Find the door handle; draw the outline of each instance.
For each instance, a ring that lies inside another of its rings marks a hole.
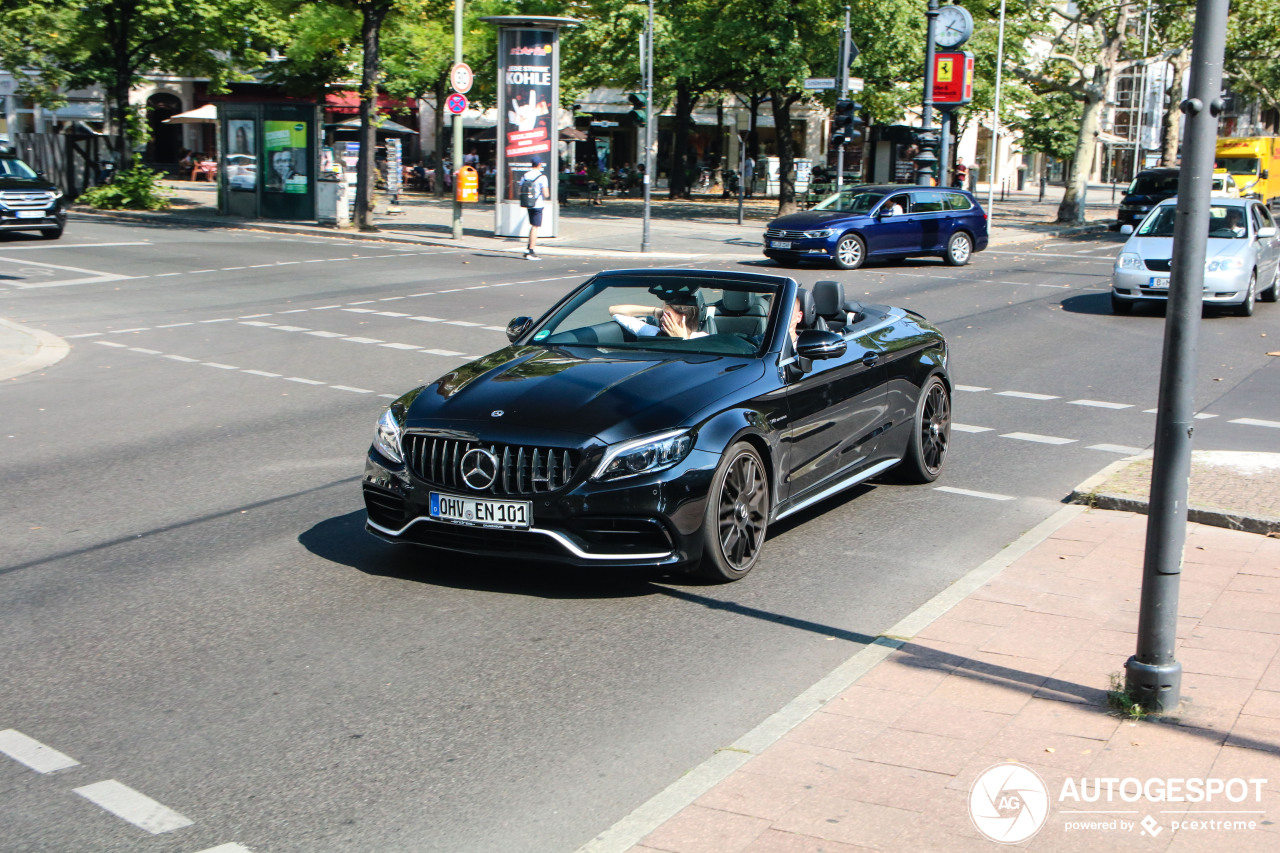
[[[872,352],[868,352],[862,357],[862,362],[865,366],[870,367],[874,365],[879,360],[879,354]]]

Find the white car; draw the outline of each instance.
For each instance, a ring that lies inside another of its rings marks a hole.
[[[1232,306],[1239,316],[1252,316],[1255,300],[1276,302],[1280,272],[1280,241],[1275,223],[1265,204],[1255,200],[1223,197],[1212,199],[1204,275],[1203,303]],[[1113,312],[1127,315],[1139,302],[1162,302],[1168,299],[1177,199],[1168,199],[1155,206],[1135,230],[1129,224],[1122,227],[1122,233],[1131,234],[1114,264],[1111,299]]]
[[[1237,198],[1240,194],[1237,186],[1234,180],[1230,175],[1224,173],[1212,175],[1211,197],[1222,197]]]

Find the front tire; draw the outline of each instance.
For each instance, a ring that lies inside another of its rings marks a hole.
[[[53,240],[59,239],[62,235],[64,230],[62,226],[54,228],[48,228],[40,230],[41,237],[44,239]]]
[[[1132,312],[1134,305],[1131,301],[1121,299],[1113,293],[1111,295],[1111,307],[1114,314],[1121,315],[1127,315]]]
[[[944,259],[947,264],[953,266],[962,266],[967,264],[971,258],[973,247],[972,240],[967,233],[958,232],[953,234],[948,243]]]
[[[854,234],[848,234],[841,237],[837,245],[834,260],[837,267],[846,270],[853,270],[862,266],[866,259],[866,249],[865,242],[858,236]]]
[[[926,382],[921,392],[905,457],[898,467],[902,482],[920,484],[933,482],[940,476],[949,447],[949,437],[951,422],[951,399],[947,386],[939,376],[933,375]]]
[[[748,574],[758,561],[767,533],[770,500],[768,482],[760,455],[750,443],[738,441],[728,449],[714,476],[704,512],[703,527],[704,544],[702,561],[697,571],[703,579],[720,583],[738,580]]]
[[[1249,317],[1253,315],[1256,298],[1256,270],[1251,276],[1248,284],[1244,301],[1236,307],[1235,312],[1239,317]]]

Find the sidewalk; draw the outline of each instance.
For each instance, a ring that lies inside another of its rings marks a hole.
[[[1180,590],[1177,660],[1183,665],[1181,708],[1162,718],[1133,719],[1108,707],[1108,693],[1135,648],[1147,517],[1138,513],[1069,506],[894,627],[783,711],[717,754],[584,847],[579,853],[852,853],[856,851],[993,851],[1001,848],[978,828],[1034,851],[1274,851],[1280,848],[1280,538],[1190,523]],[[1201,516],[1220,525],[1253,513],[1232,499],[1255,494],[1260,471],[1280,471],[1280,454],[1255,454],[1252,465],[1202,465],[1191,489],[1224,505]],[[1109,471],[1076,492],[1106,493],[1127,482],[1134,508],[1145,509],[1141,465]],[[1275,498],[1280,476],[1263,489]]]

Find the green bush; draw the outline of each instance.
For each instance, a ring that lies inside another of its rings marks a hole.
[[[170,196],[160,184],[162,173],[140,166],[136,166],[131,169],[117,173],[111,183],[90,188],[80,195],[78,201],[96,209],[160,210],[170,207]]]

